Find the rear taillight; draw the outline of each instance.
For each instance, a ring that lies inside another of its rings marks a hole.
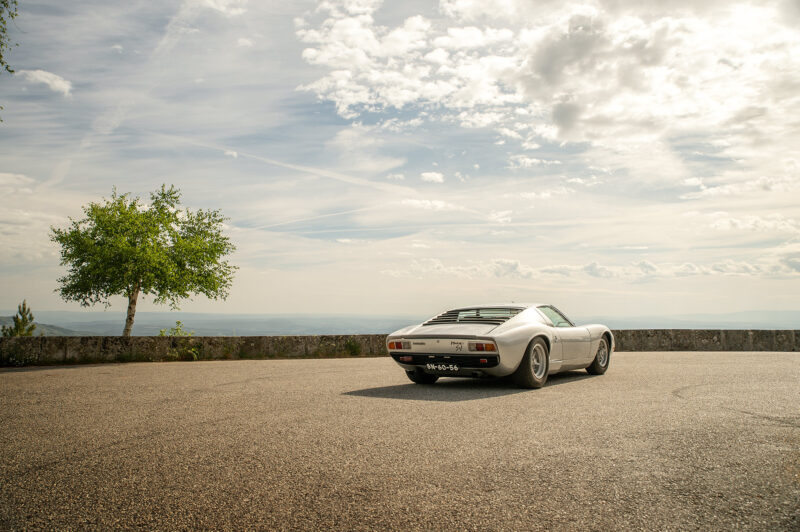
[[[399,356],[398,359],[402,362],[413,362],[413,357],[411,356]]]
[[[498,349],[494,343],[474,342],[470,342],[468,347],[469,351],[495,352]]]
[[[411,344],[407,341],[390,341],[388,344],[388,348],[391,350],[400,350],[407,349],[405,350],[411,349]]]

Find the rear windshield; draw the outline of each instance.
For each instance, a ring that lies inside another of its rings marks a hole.
[[[478,308],[474,309],[458,310],[458,320],[460,321],[472,319],[492,319],[503,318],[508,319],[514,316],[520,312],[520,309],[502,308]]]
[[[456,309],[448,311],[439,315],[422,325],[430,325],[450,323],[492,323],[499,324],[506,321],[519,313],[522,309],[518,308],[496,307],[487,307],[483,308]]]

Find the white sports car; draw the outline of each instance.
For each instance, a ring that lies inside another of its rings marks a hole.
[[[390,356],[402,367],[413,382],[420,384],[433,384],[440,376],[463,377],[501,377],[511,375],[518,385],[527,388],[539,388],[545,384],[548,375],[567,370],[586,369],[590,374],[601,375],[607,370],[614,347],[613,335],[605,325],[577,326],[554,306],[545,304],[502,304],[459,308],[444,312],[419,325],[413,325],[399,330],[387,336],[387,346]]]

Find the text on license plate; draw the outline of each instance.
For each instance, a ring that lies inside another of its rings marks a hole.
[[[442,364],[428,363],[425,368],[429,370],[444,371],[458,371],[460,366],[453,364]]]

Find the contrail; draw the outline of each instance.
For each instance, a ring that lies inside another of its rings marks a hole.
[[[328,170],[289,163],[241,151],[231,147],[216,145],[185,137],[155,132],[150,132],[151,134],[173,139],[186,143],[222,152],[234,152],[239,156],[245,157],[263,162],[272,165],[332,179],[351,184],[373,188],[394,194],[400,194],[404,196],[417,196],[417,192],[410,188],[392,184],[372,181]]]
[[[385,203],[368,207],[343,211],[321,215],[297,219],[271,224],[260,226],[252,227],[249,229],[257,229],[257,230],[273,228],[274,227],[307,221],[315,220],[323,218],[338,216],[352,213],[368,211],[383,208],[389,204]]]

